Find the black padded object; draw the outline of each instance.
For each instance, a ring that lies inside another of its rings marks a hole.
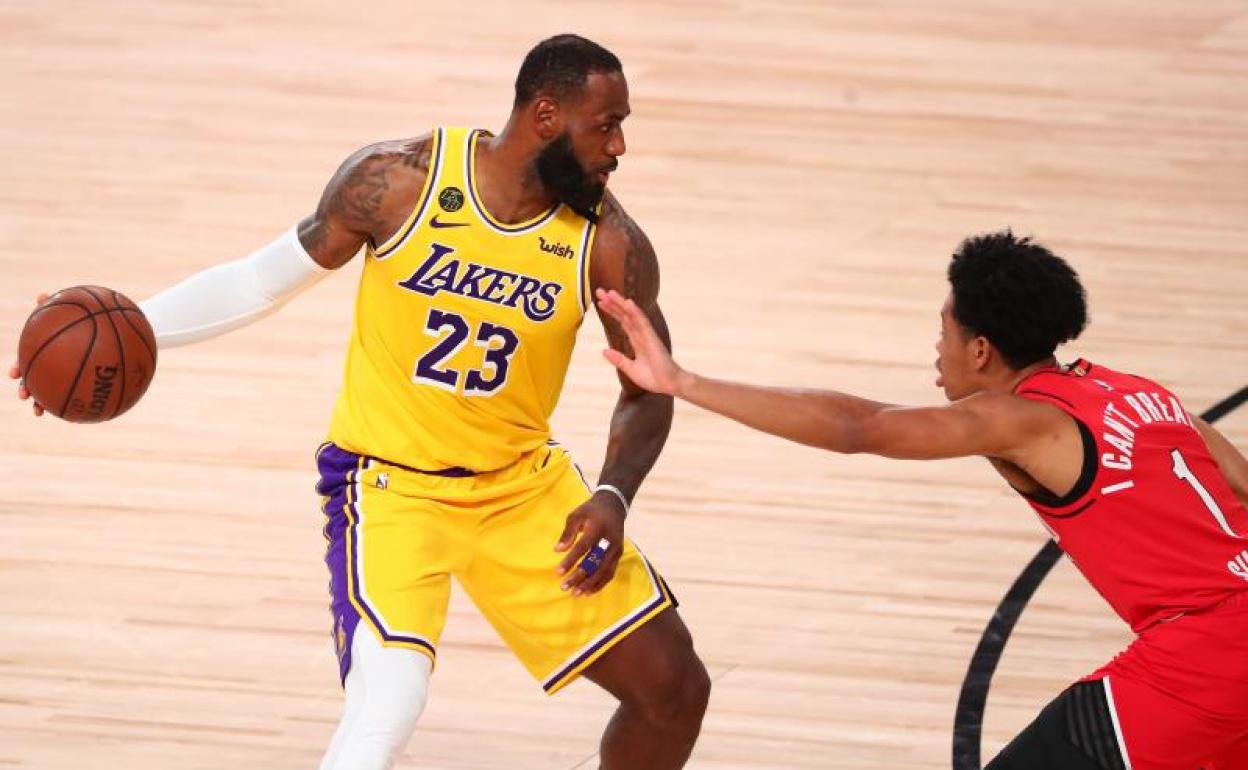
[[[1016,736],[984,770],[1125,770],[1125,764],[1119,750],[1112,719],[1101,681],[1075,684],[1049,703],[1029,726]]]

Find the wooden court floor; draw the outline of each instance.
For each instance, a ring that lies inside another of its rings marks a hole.
[[[664,272],[662,299],[683,362],[707,372],[761,382],[836,387],[898,402],[937,403],[932,364],[946,257],[964,235],[1007,226],[1040,238],[1080,268],[1092,298],[1092,327],[1070,352],[1159,378],[1198,411],[1245,383],[1248,356],[1248,7],[1240,0],[880,0],[744,0],[462,3],[217,0],[0,0],[0,331],[11,350],[36,292],[82,283],[107,284],[140,299],[201,266],[247,254],[311,210],[328,175],[354,147],[447,124],[502,125],[519,59],[541,36],[574,29],[619,53],[633,88],[628,153],[611,185],[657,245]],[[15,398],[0,399],[0,768],[314,768],[339,712],[312,461],[337,390],[358,265],[353,264],[262,324],[195,347],[167,351],[146,401],[117,423],[84,427],[33,418]],[[701,742],[689,767],[701,770],[947,768],[954,705],[968,659],[995,604],[1045,536],[1022,502],[1006,493],[983,462],[905,463],[817,454],[680,407],[669,446],[635,506],[629,531],[668,577],[716,683]],[[588,683],[546,699],[461,595],[455,596],[430,705],[400,767],[430,770],[570,770],[596,767],[595,745],[612,703]],[[1059,565],[1025,613],[993,683],[983,731],[987,757],[1067,682],[1096,666],[1129,640],[1125,629],[1068,565]],[[596,321],[586,323],[555,426],[586,468],[598,468],[615,388]],[[1248,447],[1248,413],[1222,421],[1233,441]]]

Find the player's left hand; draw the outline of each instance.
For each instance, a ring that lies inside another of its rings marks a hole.
[[[623,548],[625,511],[620,500],[608,492],[599,492],[569,514],[563,533],[555,547],[556,552],[568,552],[556,571],[564,577],[562,588],[576,596],[593,594],[607,584],[614,576]],[[606,541],[606,548],[597,548],[602,540]],[[586,561],[587,554],[591,561]]]

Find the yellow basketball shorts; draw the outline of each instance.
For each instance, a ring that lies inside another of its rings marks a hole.
[[[517,462],[500,470],[478,474],[444,475],[421,472],[350,452],[331,443],[322,445],[317,455],[326,534],[334,638],[343,680],[349,670],[352,637],[361,623],[385,645],[416,650],[434,659],[447,612],[452,574],[508,646],[549,694],[562,688],[626,636],[676,602],[665,583],[632,542],[627,540],[614,578],[595,595],[575,597],[562,590],[556,569],[565,554],[553,551],[569,514],[592,493],[568,453],[553,442],[523,455]]]

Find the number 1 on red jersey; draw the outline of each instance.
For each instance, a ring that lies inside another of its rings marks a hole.
[[[1230,526],[1223,512],[1217,504],[1213,497],[1191,470],[1187,464],[1185,459],[1178,448],[1171,451],[1173,463],[1173,470],[1177,478],[1189,483],[1218,523],[1222,530],[1232,537],[1241,538]]]

